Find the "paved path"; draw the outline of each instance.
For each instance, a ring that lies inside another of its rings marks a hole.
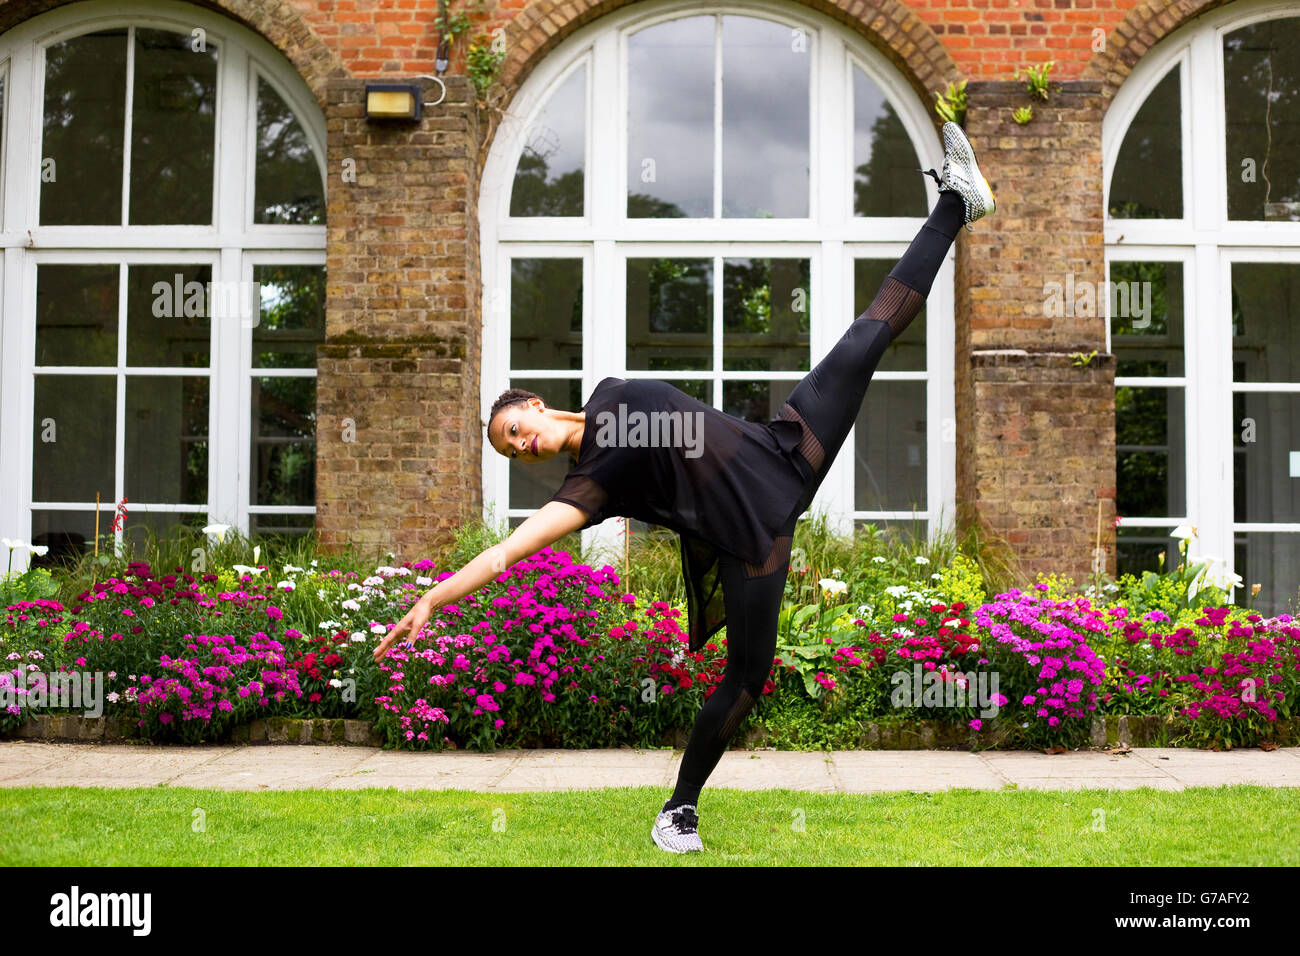
[[[160,785],[232,790],[351,789],[374,787],[521,792],[640,786],[672,787],[683,752],[671,750],[514,750],[490,754],[393,752],[368,747],[260,745],[182,747],[0,741],[0,789],[14,786],[150,787]],[[1181,748],[1136,748],[1126,753],[1074,752],[1056,755],[1019,751],[847,751],[828,754],[766,750],[726,752],[709,780],[709,788],[784,789],[824,792],[940,791],[951,788],[998,789],[1007,786],[1051,790],[1094,788],[1182,790],[1186,787],[1243,783],[1300,787],[1300,746],[1266,752],[1258,749],[1215,752]]]

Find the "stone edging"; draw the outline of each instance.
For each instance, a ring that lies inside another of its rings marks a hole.
[[[371,721],[335,718],[299,719],[270,716],[236,728],[220,742],[239,744],[324,744],[381,747],[382,739]],[[967,748],[974,743],[983,748],[997,748],[1007,736],[1006,730],[973,733],[957,724],[933,720],[867,724],[856,744],[856,749],[904,750]],[[23,740],[124,742],[139,739],[123,733],[124,719],[70,715],[38,715],[2,737]],[[1093,718],[1089,744],[1093,746],[1159,746],[1169,720],[1158,716],[1110,716]],[[1300,718],[1289,721],[1278,721],[1272,742],[1280,746],[1300,745]],[[764,747],[767,735],[761,726],[744,735],[743,748]],[[682,749],[687,743],[687,733],[680,729],[664,741]]]

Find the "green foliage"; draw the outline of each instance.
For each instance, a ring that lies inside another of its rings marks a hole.
[[[504,49],[495,50],[493,40],[485,35],[480,35],[469,47],[466,58],[468,73],[480,98],[486,97],[489,89],[496,80],[506,53]]]
[[[936,104],[935,109],[938,116],[946,122],[952,122],[962,125],[967,109],[966,79],[955,83],[950,81],[946,91],[936,92]]]
[[[1021,125],[1025,125],[1033,119],[1033,111],[1032,106],[1025,105],[1015,109],[1012,114],[1014,121]]]
[[[1026,92],[1032,97],[1047,101],[1049,97],[1049,85],[1048,76],[1054,65],[1054,61],[1048,61],[1036,67],[1030,67],[1016,70],[1015,78],[1019,79],[1023,72],[1026,79]]]

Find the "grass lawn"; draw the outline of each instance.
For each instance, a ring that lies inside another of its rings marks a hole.
[[[704,854],[670,855],[655,848],[648,833],[667,789],[646,787],[564,792],[494,794],[462,791],[320,790],[241,792],[186,788],[0,788],[0,866],[144,865],[309,866],[415,865],[911,865],[1290,866],[1300,865],[1300,789],[1236,785],[1172,792],[1153,790],[1030,791],[1017,789],[859,795],[705,789],[700,808]]]

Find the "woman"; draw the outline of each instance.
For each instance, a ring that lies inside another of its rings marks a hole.
[[[695,802],[742,720],[757,701],[773,664],[777,626],[796,520],[807,508],[855,420],[869,382],[885,349],[920,311],[942,261],[960,229],[994,210],[994,198],[960,127],[948,122],[943,128],[945,155],[942,177],[928,169],[941,191],[935,208],[870,305],[825,358],[797,386],[775,420],[766,424],[741,421],[695,400],[664,382],[607,378],[599,384],[581,413],[547,408],[539,396],[513,388],[493,405],[487,428],[488,440],[500,454],[526,462],[544,461],[564,452],[575,462],[560,490],[502,543],[486,550],[423,596],[374,651],[379,661],[402,633],[418,635],[435,610],[479,589],[508,567],[572,532],[620,514],[668,527],[680,533],[688,599],[689,648],[694,651],[726,623],[727,661],[724,678],[700,710],[682,760],[677,785],[651,830],[655,843],[668,852],[702,851]]]

